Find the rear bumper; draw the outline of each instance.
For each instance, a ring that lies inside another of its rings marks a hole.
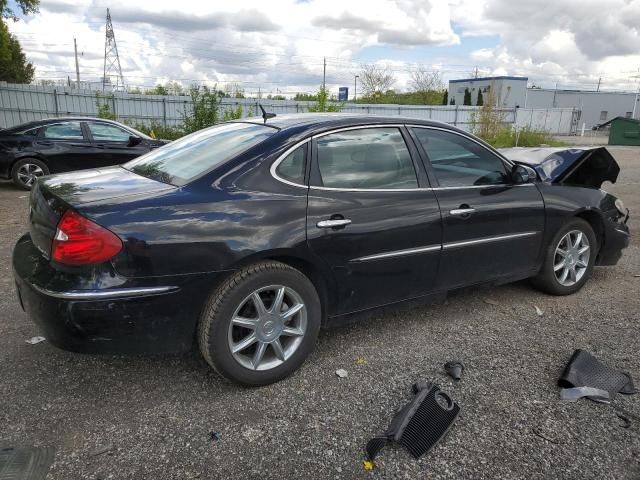
[[[596,265],[603,266],[607,266],[616,265],[622,256],[622,250],[628,247],[630,240],[630,233],[627,223],[618,223],[611,221],[605,221],[604,244],[600,250],[596,261]]]
[[[84,284],[85,288],[78,288],[78,274],[64,273],[54,270],[35,248],[28,234],[19,240],[14,250],[13,267],[18,298],[23,308],[34,322],[41,328],[45,337],[54,345],[62,349],[86,353],[152,353],[185,351],[192,348],[198,319],[213,282],[211,276],[183,276],[179,278],[161,277],[161,283],[155,283],[157,279],[143,282],[110,275],[110,286],[101,288],[99,284],[105,282],[99,278],[95,285],[87,285],[86,278],[81,276],[79,284]],[[120,284],[114,286],[114,277]]]

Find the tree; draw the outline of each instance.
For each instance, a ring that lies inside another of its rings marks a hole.
[[[468,88],[465,88],[463,101],[463,105],[471,105],[471,93]]]
[[[410,83],[413,89],[419,96],[422,104],[439,104],[441,101],[441,93],[444,88],[444,86],[440,72],[436,71],[430,71],[420,65],[416,70],[412,70],[409,72],[411,78]]]
[[[308,107],[308,112],[339,112],[341,109],[340,105],[337,105],[328,103],[329,97],[328,93],[325,87],[321,85],[316,96],[317,100],[315,104]]]
[[[146,95],[165,95],[165,96],[169,94],[168,89],[164,86],[160,84],[157,84],[156,86],[151,89],[146,90],[144,93]]]
[[[10,34],[7,26],[1,18],[0,20],[0,81],[12,83],[30,83],[33,79],[35,70],[32,64],[26,61],[26,57],[17,39],[14,35]]]
[[[383,93],[391,89],[395,82],[395,77],[386,66],[384,67],[373,64],[369,64],[364,66],[362,71],[359,74],[360,81],[365,96],[374,98],[382,96]]]
[[[452,97],[450,101],[450,105],[455,105],[455,97]]]
[[[39,0],[13,0],[11,4],[19,7],[23,15],[27,15],[33,13],[38,13]],[[15,12],[9,5],[9,0],[0,0],[0,16],[4,18],[10,18],[14,20],[18,19],[18,12]]]
[[[448,103],[448,90],[445,89],[443,95],[442,101],[442,105],[447,105]]]
[[[476,105],[478,106],[482,106],[484,105],[482,92],[481,89],[478,89],[478,93]]]

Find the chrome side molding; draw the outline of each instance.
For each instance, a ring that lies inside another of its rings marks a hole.
[[[142,287],[137,287],[116,289],[94,290],[73,290],[66,292],[58,292],[47,289],[31,284],[34,289],[43,294],[55,298],[69,300],[101,300],[115,298],[132,297],[136,297],[166,293],[178,290],[180,288],[176,286]]]

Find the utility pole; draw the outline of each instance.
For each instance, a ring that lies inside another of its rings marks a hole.
[[[474,72],[474,78],[476,78],[477,80],[478,76],[478,68],[476,65]]]
[[[360,76],[356,74],[354,77],[354,104],[357,100],[357,80],[359,77]]]
[[[323,89],[326,89],[326,57],[323,57]]]
[[[599,92],[600,87],[601,83],[601,81],[602,77],[600,75],[598,82],[596,91]]]
[[[77,85],[77,89],[80,89],[80,75],[79,70],[78,55],[76,38],[74,36],[74,43],[75,59],[76,77]]]

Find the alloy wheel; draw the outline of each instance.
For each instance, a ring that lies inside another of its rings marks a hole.
[[[26,163],[18,167],[17,175],[18,179],[24,186],[29,187],[33,186],[36,179],[43,176],[44,172],[41,167],[36,164]]]
[[[585,274],[589,264],[590,254],[590,247],[588,238],[581,230],[572,230],[563,236],[556,248],[554,258],[554,264],[553,268],[556,279],[562,286],[572,286],[579,282]]]
[[[275,368],[287,361],[302,343],[307,327],[307,309],[300,295],[292,288],[281,285],[272,285],[254,291],[243,300],[233,314],[228,331],[228,345],[234,359],[245,368],[262,371]]]

